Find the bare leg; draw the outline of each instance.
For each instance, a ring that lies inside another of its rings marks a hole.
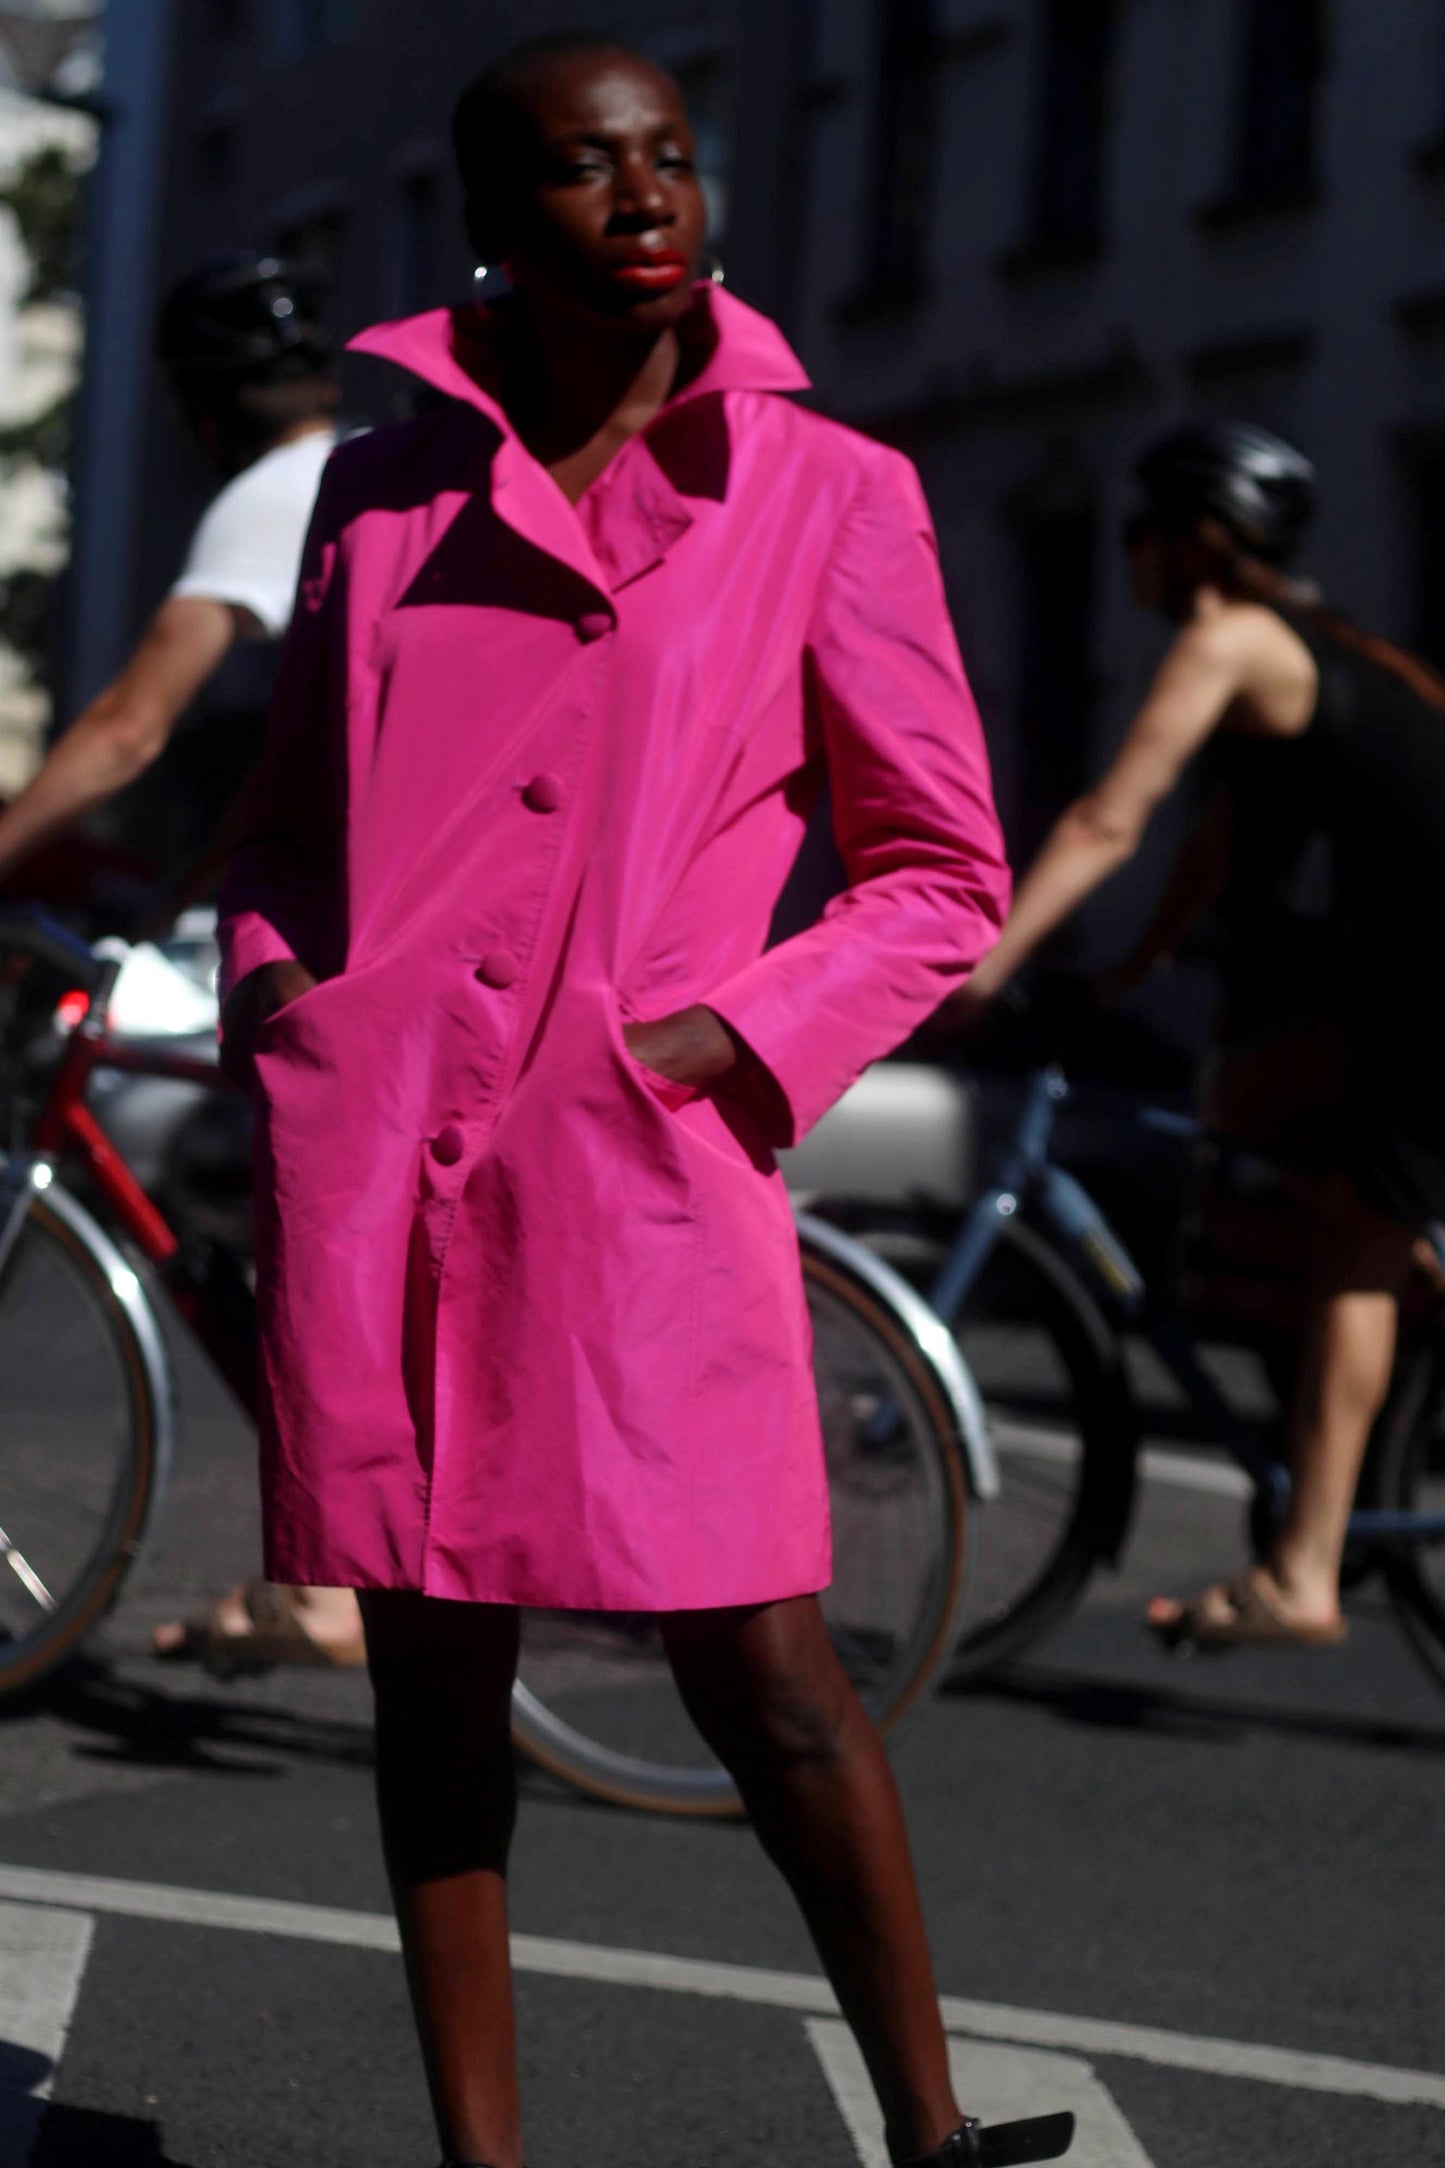
[[[384,1847],[442,2149],[452,2158],[493,2168],[522,2168],[505,1878],[516,1800],[510,1733],[510,1693],[517,1662],[518,1614],[510,1608],[444,1602],[412,1594],[367,1592],[361,1598],[376,1705],[377,1791]]]
[[[349,1652],[360,1637],[362,1629],[355,1591],[349,1588],[294,1587],[286,1591],[303,1617],[305,1634],[327,1651]],[[246,1603],[246,1589],[244,1583],[227,1591],[214,1605],[212,1614],[217,1629],[224,1635],[233,1635],[243,1640],[255,1631]],[[188,1621],[178,1619],[163,1623],[154,1630],[152,1645],[157,1656],[170,1657],[185,1653],[192,1637]]]
[[[807,1597],[753,1609],[678,1614],[665,1621],[665,1639],[678,1683],[692,1717],[739,1786],[761,1841],[793,1890],[872,2077],[894,2146],[904,2157],[930,2152],[963,2120],[951,2087],[945,2039],[899,1797],[881,1742],[832,1649],[817,1601]]]
[[[1412,1267],[1415,1231],[1374,1211],[1342,1177],[1333,1185],[1319,1237],[1318,1261],[1290,1421],[1292,1496],[1286,1522],[1267,1567],[1257,1568],[1255,1576],[1277,1617],[1302,1628],[1333,1626],[1340,1618],[1339,1579],[1346,1534],[1369,1438],[1389,1388],[1395,1355],[1400,1297]],[[1186,1607],[1162,1596],[1148,1606],[1150,1624],[1168,1629]],[[1219,1614],[1229,1600],[1221,1588],[1198,1600],[1208,1615]]]
[[[1292,1497],[1286,1521],[1269,1565],[1287,1614],[1316,1622],[1339,1617],[1339,1579],[1349,1518],[1372,1428],[1386,1398],[1394,1366],[1400,1297],[1411,1270],[1415,1231],[1372,1210],[1352,1187],[1341,1185],[1332,1195],[1322,1243],[1321,1262],[1291,1418]]]

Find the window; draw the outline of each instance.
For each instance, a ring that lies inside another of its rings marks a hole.
[[[939,47],[932,0],[880,0],[876,103],[873,123],[872,182],[867,253],[869,294],[876,299],[910,302],[921,291],[926,276],[938,110]]]
[[[1016,529],[1021,604],[1018,721],[1019,770],[1026,782],[1010,845],[1015,857],[1030,857],[1064,807],[1078,796],[1088,779],[1094,699],[1093,630],[1099,521],[1091,501],[1021,512]]]
[[[347,226],[345,214],[339,210],[328,210],[282,225],[276,236],[276,252],[286,260],[324,272],[333,293],[341,283]]]
[[[1419,451],[1412,464],[1413,558],[1413,596],[1411,642],[1416,651],[1438,667],[1445,669],[1445,614],[1440,605],[1445,588],[1445,444],[1433,443]]]
[[[1325,44],[1321,0],[1246,0],[1234,192],[1242,199],[1274,198],[1310,190],[1317,180],[1318,92],[1323,70]]]
[[[271,44],[276,54],[283,59],[304,58],[350,33],[355,26],[356,0],[269,0]]]
[[[211,194],[224,193],[231,183],[235,171],[238,128],[234,122],[214,119],[203,128],[197,140],[199,170],[202,184]]]
[[[670,68],[680,87],[693,126],[699,177],[707,205],[709,240],[720,247],[727,229],[732,107],[732,75],[727,61],[722,55],[711,53],[677,60]]]
[[[440,188],[436,170],[418,169],[402,177],[397,190],[394,214],[393,306],[402,315],[417,313],[440,304],[439,218]]]
[[[1086,252],[1098,246],[1105,226],[1110,95],[1116,29],[1115,0],[1045,0],[1042,61],[1028,239],[1030,249],[1040,252]]]
[[[238,89],[229,85],[216,94],[202,111],[196,140],[198,173],[202,185],[212,194],[224,193],[234,179],[242,126],[246,113],[246,100]]]

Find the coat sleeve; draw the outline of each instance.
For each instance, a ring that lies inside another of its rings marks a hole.
[[[969,973],[996,940],[1009,903],[1010,879],[994,805],[986,747],[950,622],[931,522],[914,468],[896,453],[878,451],[839,530],[819,591],[806,647],[810,706],[827,763],[836,836],[849,884],[811,928],[773,948],[706,998],[771,1076],[766,1126],[779,1146],[795,1143],[870,1063],[905,1039]]]
[[[342,916],[342,802],[334,721],[341,689],[332,681],[339,667],[340,605],[334,590],[338,526],[333,467],[327,467],[306,541],[292,619],[282,650],[260,762],[247,790],[239,840],[227,865],[219,899],[220,988],[222,999],[252,971],[270,962],[298,958],[321,976],[339,966],[334,952]]]

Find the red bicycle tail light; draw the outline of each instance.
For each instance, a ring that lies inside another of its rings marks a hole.
[[[90,995],[83,989],[71,989],[62,994],[55,1011],[55,1022],[58,1029],[66,1033],[73,1032],[86,1018],[90,1005]]]

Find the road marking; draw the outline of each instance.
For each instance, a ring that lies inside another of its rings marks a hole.
[[[25,1903],[0,1903],[0,2160],[10,2168],[23,2168],[30,2161],[90,1952],[94,1923],[85,1913],[69,1909],[48,1909]]]
[[[1146,1481],[1235,1500],[1247,1499],[1252,1493],[1253,1485],[1243,1470],[1230,1461],[1153,1447],[1144,1449],[1140,1457],[1140,1470]]]
[[[1143,2061],[1150,2064],[1331,2094],[1445,2109],[1445,2074],[957,1997],[944,1997],[941,2004],[947,2030],[986,2039]],[[384,1952],[399,1949],[394,1921],[382,1914],[0,1864],[0,1899],[165,1922],[271,1935]],[[729,2000],[823,2016],[838,2014],[833,1993],[819,1976],[517,1934],[512,1943],[517,1970],[554,1977]]]
[[[1069,2156],[1071,2168],[1154,2168],[1110,2093],[1085,2062],[1060,2054],[956,2041],[950,2042],[950,2063],[956,2097],[985,2123],[1069,2110],[1078,2118],[1077,2135]],[[889,2168],[883,2123],[861,2055],[847,2027],[839,2020],[807,2019],[806,2029],[864,2168]]]
[[[1149,1446],[1139,1456],[1139,1470],[1146,1481],[1230,1499],[1245,1499],[1251,1495],[1252,1485],[1244,1471],[1228,1459]],[[992,1442],[1002,1459],[1015,1454],[1061,1465],[1076,1460],[1079,1448],[1076,1437],[1043,1427],[999,1420],[991,1431]]]

